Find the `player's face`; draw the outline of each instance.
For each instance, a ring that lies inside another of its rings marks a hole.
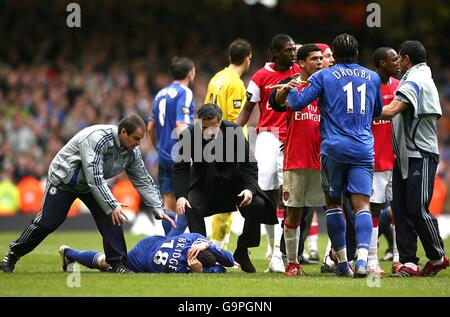
[[[251,64],[252,54],[250,54],[246,59],[246,66],[245,71],[246,73],[249,69]]]
[[[399,57],[397,53],[394,49],[391,49],[387,51],[386,65],[386,69],[389,74],[389,75],[394,76],[398,75],[400,72],[400,66]]]
[[[277,51],[276,56],[277,63],[278,63],[282,66],[286,67],[290,67],[295,63],[296,55],[296,50],[295,43],[293,42],[287,42],[282,48]]]
[[[122,129],[119,134],[120,145],[125,148],[131,150],[140,145],[141,141],[144,137],[145,133],[144,129],[140,128],[138,128],[129,135],[127,133],[125,129]]]
[[[207,120],[203,120],[201,121],[203,136],[204,139],[209,141],[215,139],[217,136],[219,132],[221,122],[222,121],[217,118],[213,118],[215,119]]]
[[[401,73],[404,74],[410,67],[410,62],[409,57],[410,56],[406,55],[405,56],[399,55],[399,61]]]
[[[330,48],[326,48],[324,52],[323,53],[323,68],[327,68],[332,66],[335,64],[335,60],[334,60],[332,52]]]
[[[307,58],[305,62],[303,62],[304,66],[302,67],[302,71],[304,71],[306,76],[308,77],[315,73],[317,71],[321,69],[322,69],[323,63],[323,56],[321,51],[314,51],[310,53],[309,53]]]

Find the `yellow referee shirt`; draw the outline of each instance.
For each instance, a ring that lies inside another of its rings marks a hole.
[[[209,82],[206,96],[205,103],[213,103],[218,105],[221,109],[223,113],[223,119],[228,121],[235,122],[246,100],[246,90],[243,82],[237,72],[227,67],[215,75]]]

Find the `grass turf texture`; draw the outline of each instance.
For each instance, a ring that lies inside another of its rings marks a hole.
[[[260,247],[251,249],[251,258],[257,270],[257,274],[248,274],[239,270],[229,269],[226,274],[145,274],[125,275],[103,273],[85,268],[81,268],[80,287],[67,287],[68,273],[62,272],[58,250],[60,245],[65,244],[78,249],[102,250],[101,238],[98,232],[57,232],[52,234],[32,252],[20,259],[13,274],[0,273],[0,296],[113,296],[194,297],[198,296],[217,297],[241,296],[250,297],[334,296],[450,296],[450,269],[442,271],[436,276],[431,278],[414,278],[394,279],[386,276],[381,279],[378,287],[369,287],[367,279],[336,278],[333,274],[320,274],[320,265],[303,265],[304,270],[310,276],[294,277],[286,277],[281,274],[262,272],[267,268],[268,262],[264,257],[266,249],[266,237],[262,237]],[[0,257],[6,252],[9,242],[19,236],[18,232],[0,233]],[[130,250],[141,237],[127,234],[126,240]],[[321,234],[319,241],[319,252],[322,257],[325,248],[327,236]],[[380,258],[387,246],[383,237],[380,242],[379,253]],[[419,255],[423,264],[427,261],[422,248],[419,243]],[[381,262],[382,268],[389,274],[391,262]],[[229,249],[233,251],[236,243],[236,237],[232,237]],[[446,250],[450,250],[450,239],[445,240]]]

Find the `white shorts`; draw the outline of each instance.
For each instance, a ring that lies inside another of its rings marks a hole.
[[[392,200],[392,170],[375,172],[374,173],[372,189],[372,195],[370,198],[370,202],[373,203],[383,204],[384,203]]]
[[[257,161],[258,169],[258,184],[262,190],[270,190],[279,189],[283,182],[283,165],[284,153],[280,150],[281,142],[275,135],[264,130],[257,135],[255,147],[255,157]]]
[[[283,196],[283,203],[289,207],[308,207],[325,206],[325,198],[321,183],[321,179],[320,172],[313,169],[296,169],[292,170],[284,171]]]

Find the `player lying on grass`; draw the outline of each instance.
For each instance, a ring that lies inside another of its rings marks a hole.
[[[191,272],[200,273],[226,273],[226,267],[233,267],[236,263],[231,252],[217,247],[204,236],[196,233],[185,233],[180,235],[168,238],[163,236],[156,236],[146,237],[140,240],[137,244],[128,254],[128,266],[134,272],[140,273],[144,272],[161,273],[187,273]],[[62,267],[64,271],[71,271],[69,264],[77,262],[89,268],[96,269],[107,272],[111,270],[110,266],[106,261],[105,255],[96,251],[79,251],[63,244],[59,250],[62,260]]]

